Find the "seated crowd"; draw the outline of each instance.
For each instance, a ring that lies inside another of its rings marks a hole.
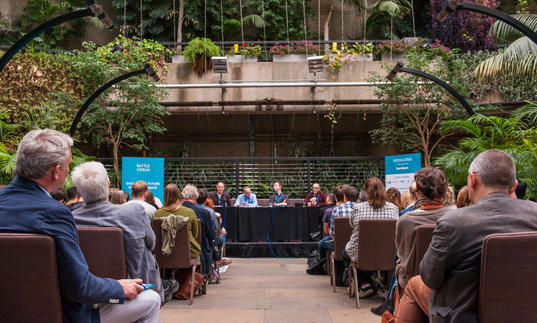
[[[397,261],[393,273],[395,280],[394,289],[388,291],[384,303],[370,310],[374,313],[383,316],[383,322],[477,322],[477,304],[482,243],[486,236],[497,233],[537,231],[537,203],[523,200],[527,184],[516,179],[516,171],[513,159],[501,150],[491,149],[480,154],[473,160],[468,171],[467,185],[458,192],[457,198],[443,171],[434,167],[425,167],[415,173],[414,180],[407,192],[400,193],[396,188],[386,190],[378,178],[369,178],[364,185],[364,191],[357,195],[357,188],[348,186],[338,186],[333,189],[336,205],[325,209],[323,218],[324,238],[319,242],[317,261],[306,271],[311,274],[325,274],[324,263],[334,249],[334,219],[340,217],[348,217],[350,225],[353,229],[352,234],[343,251],[344,268],[359,258],[357,245],[359,233],[359,219],[386,218],[397,219],[395,238]],[[417,258],[416,229],[423,224],[435,225],[431,243],[422,259]],[[373,278],[374,272],[360,272],[358,285],[361,298],[376,294],[380,280]],[[348,269],[346,267],[336,284],[345,286]]]
[[[0,191],[0,232],[43,233],[55,239],[63,322],[97,321],[108,322],[158,322],[160,306],[171,298],[184,299],[191,296],[185,288],[190,280],[188,271],[175,268],[159,269],[155,253],[158,232],[153,232],[152,221],[162,221],[162,227],[178,229],[188,224],[189,255],[191,259],[200,258],[201,268],[196,275],[201,293],[205,293],[209,281],[219,278],[219,268],[230,264],[232,260],[222,257],[226,232],[221,224],[220,215],[213,210],[215,205],[232,206],[232,200],[222,181],[212,193],[189,184],[181,189],[173,182],[165,186],[163,203],[152,195],[144,181],[133,182],[130,195],[121,190],[111,188],[106,170],[100,162],[86,162],[75,167],[70,175],[75,187],[66,191],[59,190],[68,174],[73,141],[68,135],[52,130],[33,130],[25,135],[18,146],[15,179]],[[515,166],[511,157],[503,151],[492,149],[479,154],[472,162],[468,171],[467,184],[456,195],[443,171],[434,167],[426,167],[416,172],[408,191],[401,193],[393,187],[386,190],[380,178],[372,177],[367,179],[361,192],[355,186],[339,185],[325,195],[317,183],[303,201],[308,205],[324,207],[322,220],[324,237],[318,242],[318,262],[306,270],[310,274],[325,274],[324,264],[334,250],[335,219],[347,217],[352,233],[342,252],[343,266],[338,274],[337,285],[348,284],[349,269],[359,260],[360,219],[396,219],[395,242],[397,261],[393,273],[395,283],[387,294],[384,303],[370,310],[391,322],[477,322],[477,305],[481,248],[484,238],[493,233],[537,231],[537,203],[522,200],[527,186],[517,180]],[[124,238],[126,278],[118,280],[96,277],[89,270],[78,241],[77,226],[122,228]],[[356,296],[367,297],[378,293],[381,279],[374,272],[359,271]],[[416,243],[416,229],[423,224],[436,225],[430,245],[420,263]],[[282,192],[282,184],[275,181],[270,201],[272,207],[288,206],[288,195]],[[233,205],[240,207],[255,207],[258,203],[255,194],[246,186]],[[162,252],[170,252],[174,245],[163,238]],[[141,283],[155,284],[147,289]]]

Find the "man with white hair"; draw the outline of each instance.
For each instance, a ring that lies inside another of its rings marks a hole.
[[[83,206],[73,211],[76,223],[81,226],[116,227],[123,229],[127,274],[127,278],[141,278],[145,284],[156,284],[152,289],[159,293],[163,302],[164,300],[158,265],[152,252],[155,248],[156,238],[144,209],[140,204],[114,204],[109,201],[109,180],[107,172],[103,165],[98,162],[86,162],[74,168],[71,175],[74,183],[85,202]]]
[[[513,199],[510,195],[515,189],[517,185],[515,165],[511,157],[501,150],[492,149],[479,154],[470,165],[467,181],[470,197],[475,203],[471,206],[452,210],[440,218],[437,222],[431,243],[418,269],[424,284],[432,290],[428,311],[431,322],[477,322],[477,302],[482,245],[484,238],[490,234],[533,231],[537,231],[537,204],[530,201]],[[423,290],[423,288],[412,289],[410,281],[404,294],[414,295],[415,290]],[[428,306],[428,296],[423,303]]]
[[[202,274],[206,275],[210,272],[212,263],[214,246],[214,241],[217,237],[215,229],[213,226],[211,216],[209,212],[197,204],[197,199],[199,195],[197,187],[191,184],[187,184],[183,189],[181,193],[183,198],[183,202],[182,206],[192,209],[195,213],[197,218],[200,220],[202,229],[202,252],[201,259],[203,271]]]
[[[126,279],[118,280],[97,277],[90,273],[86,262],[78,244],[78,234],[73,216],[69,209],[51,198],[50,193],[61,187],[68,173],[71,160],[70,148],[74,141],[68,136],[52,129],[32,130],[24,136],[19,144],[17,154],[16,176],[10,184],[0,191],[0,231],[44,234],[53,237],[55,242],[62,307],[62,322],[92,322],[97,321],[106,322],[158,322],[160,299],[154,291],[142,292],[141,279]],[[100,302],[100,306],[93,305]]]

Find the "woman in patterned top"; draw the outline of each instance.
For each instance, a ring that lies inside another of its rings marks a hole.
[[[360,219],[397,219],[399,215],[399,208],[391,202],[387,201],[386,190],[381,180],[375,176],[366,180],[364,186],[367,196],[367,202],[358,203],[353,209],[350,214],[349,221],[352,228],[353,226],[353,232],[347,244],[343,253],[343,260],[347,269],[351,261],[356,263],[358,258],[358,246],[359,228],[358,224]],[[365,273],[361,273],[357,276],[369,281],[365,283],[359,284],[360,288],[359,292],[361,297],[366,297],[375,294],[372,284],[371,276]]]

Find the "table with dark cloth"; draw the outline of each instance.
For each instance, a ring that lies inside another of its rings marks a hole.
[[[244,242],[267,241],[279,242],[286,241],[313,241],[318,240],[316,233],[320,232],[322,215],[324,209],[319,207],[283,207],[277,208],[261,207],[255,208],[233,207],[217,207],[214,211],[220,213],[227,232],[227,240],[233,242]]]

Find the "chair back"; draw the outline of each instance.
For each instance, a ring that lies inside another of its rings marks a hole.
[[[419,265],[425,254],[429,246],[432,239],[433,232],[436,226],[435,224],[424,224],[416,227],[415,242],[415,252],[414,267],[418,272],[419,268]],[[414,276],[419,274],[419,272],[411,273],[407,272],[407,276],[408,275]]]
[[[78,226],[79,244],[88,265],[90,272],[96,276],[106,278],[112,278],[117,280],[127,278],[126,271],[126,259],[124,243],[124,235],[122,229],[115,227],[88,227]]]
[[[359,224],[358,251],[358,260],[356,264],[358,269],[372,271],[380,270],[382,271],[393,270],[395,265],[396,251],[395,241],[396,219],[360,219]]]
[[[347,243],[350,239],[353,229],[350,225],[349,221],[349,217],[334,217],[334,242],[335,260],[342,261],[342,253]]]
[[[62,322],[62,316],[61,301],[57,268],[57,264],[54,239],[48,236],[39,234],[7,233],[0,233],[0,276],[2,280],[0,291],[0,311],[2,315],[1,322]]]
[[[537,266],[537,253],[533,252],[537,249],[537,232],[521,232],[519,233],[511,233],[493,234],[486,237],[483,242],[481,261],[478,307],[479,322],[530,322],[535,321],[535,309],[537,305],[537,275],[535,274]]]
[[[170,255],[163,255],[162,250],[162,218],[157,218],[152,220],[152,227],[156,236],[156,245],[155,254],[157,262],[160,268],[190,268],[191,266],[189,233],[190,231],[190,224],[188,223],[176,232],[175,245]]]

